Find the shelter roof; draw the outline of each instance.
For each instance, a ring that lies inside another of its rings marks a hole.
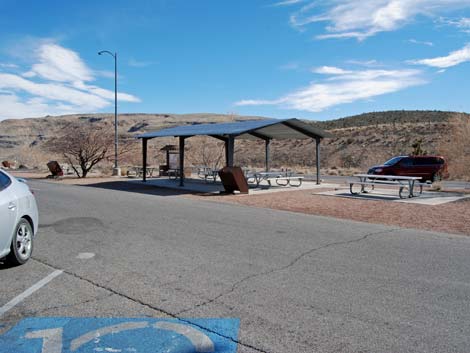
[[[171,136],[178,137],[186,137],[204,135],[222,137],[230,137],[228,136],[243,138],[284,139],[326,138],[332,136],[330,133],[326,132],[298,119],[263,119],[261,120],[253,120],[225,123],[199,124],[186,125],[163,129],[158,131],[148,132],[137,136],[138,138],[149,139],[160,137],[167,137]]]

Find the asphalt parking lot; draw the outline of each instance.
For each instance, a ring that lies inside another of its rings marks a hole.
[[[177,195],[103,189],[96,187],[62,185],[30,180],[38,201],[41,223],[32,260],[23,266],[14,268],[0,267],[0,352],[73,352],[90,351],[117,352],[188,352],[192,351],[239,352],[468,352],[470,344],[470,241],[467,237],[396,228],[301,214],[189,199]],[[107,335],[103,329],[111,327],[117,334]],[[184,327],[184,334],[178,333],[178,327]]]

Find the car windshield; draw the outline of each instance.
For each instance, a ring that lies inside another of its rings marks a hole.
[[[400,160],[404,158],[402,157],[395,157],[385,162],[384,165],[390,166],[395,164],[400,161]]]

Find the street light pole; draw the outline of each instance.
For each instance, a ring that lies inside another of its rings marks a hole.
[[[114,115],[115,139],[115,155],[114,162],[113,175],[116,176],[120,176],[120,169],[118,166],[118,131],[117,110],[117,52],[113,53],[109,51],[105,50],[103,51],[98,52],[98,55],[101,55],[105,53],[110,55],[114,58],[115,78],[115,111]]]

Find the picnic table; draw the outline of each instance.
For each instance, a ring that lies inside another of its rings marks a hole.
[[[274,171],[272,172],[259,172],[249,173],[247,176],[247,182],[251,179],[256,183],[256,187],[258,187],[262,181],[266,181],[270,187],[272,185],[272,181],[275,181],[277,185],[282,186],[288,186],[288,185],[296,187],[302,186],[301,185],[304,177],[296,175],[293,171]]]
[[[366,174],[354,174],[357,179],[353,180],[351,179],[347,181],[350,186],[350,194],[368,193],[367,186],[371,187],[371,190],[374,190],[376,185],[385,185],[398,187],[399,191],[399,198],[410,198],[418,196],[422,194],[423,186],[431,186],[428,184],[420,183],[421,177],[405,176],[384,175]],[[419,195],[414,194],[415,185],[419,187]],[[359,191],[354,190],[354,185],[359,185],[360,187]],[[408,195],[403,192],[406,189],[408,190]]]
[[[210,179],[215,183],[218,176],[218,170],[210,167],[204,166],[198,166],[197,169],[197,174],[199,178],[203,179],[207,182]]]
[[[127,172],[127,176],[131,177],[134,172],[137,177],[142,177],[143,175],[143,167],[140,167],[136,166],[136,167],[129,168],[131,169]],[[153,177],[154,172],[159,168],[153,167],[146,167],[146,177]]]

